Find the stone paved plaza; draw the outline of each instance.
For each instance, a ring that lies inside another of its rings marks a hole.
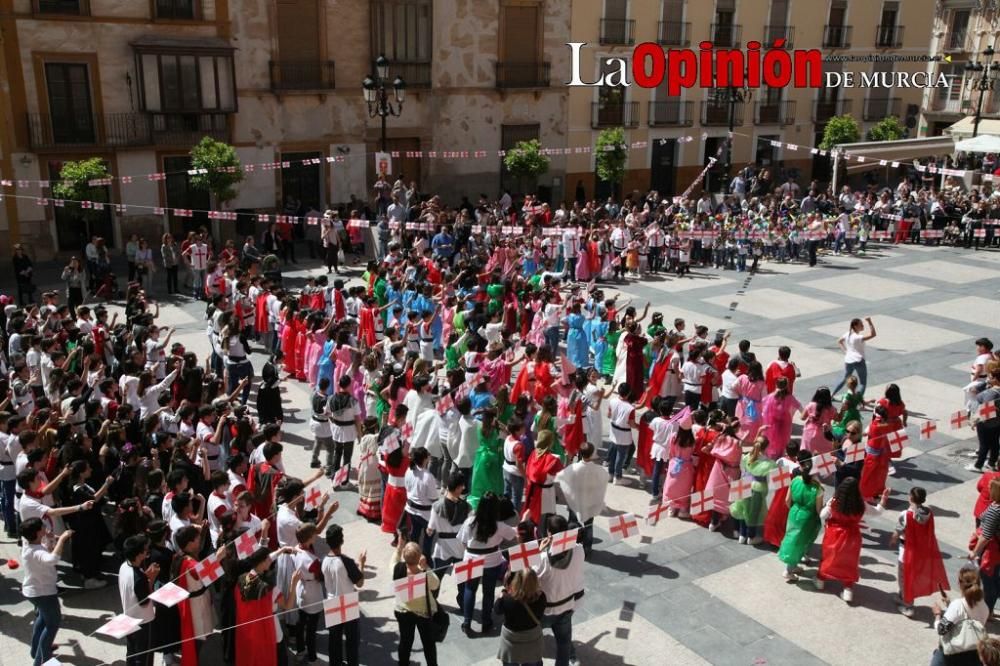
[[[973,340],[983,334],[994,338],[1000,310],[997,300],[1000,254],[943,248],[881,246],[865,256],[825,257],[819,266],[767,263],[754,278],[734,271],[696,270],[690,279],[669,278],[628,284],[621,291],[641,307],[648,299],[669,324],[676,315],[694,324],[733,329],[733,342],[748,337],[765,366],[786,343],[803,374],[795,393],[804,404],[818,385],[835,385],[843,368],[836,340],[853,317],[872,316],[879,335],[869,347],[869,397],[878,397],[886,383],[897,382],[910,411],[910,442],[891,482],[890,512],[868,521],[853,608],[846,605],[834,591],[817,592],[807,578],[794,585],[782,581],[782,566],[770,547],[740,545],[729,534],[711,533],[689,522],[668,518],[626,542],[610,543],[604,519],[598,519],[595,549],[586,567],[586,598],[573,623],[578,658],[586,666],[633,664],[807,665],[812,664],[925,664],[936,642],[928,599],[918,600],[915,618],[908,619],[897,613],[892,597],[896,589],[896,553],[887,540],[910,486],[923,485],[936,516],[938,537],[951,579],[963,561],[972,525],[976,476],[963,470],[976,438],[970,428],[952,432],[946,418],[961,405],[961,387],[975,353]],[[366,548],[369,566],[363,601],[362,662],[375,666],[395,663],[396,628],[387,578],[390,551],[387,537],[355,515],[356,493],[352,490],[335,493],[342,506],[333,521],[349,524],[345,552],[353,556]],[[124,645],[88,635],[120,607],[116,587],[84,593],[71,571],[65,576],[64,623],[58,638],[58,655],[63,662],[83,666],[123,662]],[[19,595],[19,573],[4,571],[0,581],[0,664],[26,664],[31,608]],[[283,389],[287,418],[285,462],[291,474],[308,474],[308,389],[291,382]],[[454,615],[448,639],[438,650],[441,664],[497,664],[497,636],[465,638]],[[201,355],[207,352],[200,304],[186,302],[163,305],[161,319],[180,330],[174,337]],[[606,515],[645,511],[649,496],[633,476],[627,485],[609,487]],[[918,440],[918,428],[925,418],[938,420],[938,431],[930,442]],[[454,609],[454,580],[446,579],[440,599]],[[0,539],[0,557],[19,557],[14,543]],[[219,663],[217,645],[210,646],[206,663]],[[554,655],[554,643],[547,637],[547,664]],[[325,632],[320,637],[321,663],[325,663]],[[290,272],[293,284],[309,271]],[[255,368],[264,362],[255,354]]]

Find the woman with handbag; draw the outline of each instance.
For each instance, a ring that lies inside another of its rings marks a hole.
[[[938,604],[933,611],[935,618],[934,624],[939,636],[939,646],[932,655],[931,666],[959,666],[980,664],[977,651],[980,640],[986,637],[985,625],[991,613],[984,601],[983,590],[978,572],[974,567],[966,566],[959,571],[958,580],[958,587],[962,594],[961,598],[952,600],[944,610]]]
[[[542,666],[543,641],[541,619],[544,614],[547,600],[540,587],[536,572],[531,568],[520,571],[508,573],[505,580],[503,593],[494,606],[494,613],[504,616],[499,649],[497,656],[505,666]]]
[[[426,588],[421,596],[414,595],[410,601],[403,601],[396,597],[394,613],[399,624],[400,640],[398,650],[398,663],[402,666],[408,666],[416,631],[419,632],[427,666],[437,666],[435,617],[438,613],[439,609],[434,593],[439,589],[440,583],[439,579],[429,565],[418,543],[406,542],[404,534],[400,533],[397,546],[390,563],[393,581],[426,572]]]

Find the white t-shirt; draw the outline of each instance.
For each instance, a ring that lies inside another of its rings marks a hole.
[[[24,576],[22,584],[22,594],[28,598],[56,595],[58,578],[57,565],[60,559],[50,552],[41,544],[27,544],[23,547],[21,560],[24,568]]]
[[[459,531],[458,540],[466,546],[463,562],[478,557],[484,558],[484,568],[498,567],[503,561],[499,547],[502,542],[515,540],[517,535],[515,528],[502,522],[498,522],[496,532],[484,542],[476,540],[475,535],[476,531],[474,523],[476,517],[470,516],[463,524]],[[470,552],[470,549],[475,550],[493,549],[489,552]]]
[[[736,392],[735,387],[738,380],[738,376],[728,369],[723,372],[720,393],[720,397],[728,399],[736,399],[739,397]]]
[[[864,360],[865,344],[864,335],[853,331],[850,331],[839,339],[844,342],[845,350],[844,363],[857,363]]]
[[[283,547],[297,545],[296,531],[301,527],[302,523],[286,503],[279,506],[277,513],[277,535],[279,546]]]
[[[626,446],[633,444],[630,422],[630,416],[634,413],[635,409],[632,404],[617,397],[615,397],[609,400],[608,413],[611,424],[611,433],[617,445]]]

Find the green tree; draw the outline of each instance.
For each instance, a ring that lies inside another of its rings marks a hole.
[[[548,158],[541,154],[541,145],[537,139],[526,141],[519,141],[513,149],[507,151],[504,160],[505,167],[511,175],[517,179],[519,189],[523,190],[525,185],[548,171],[550,162]]]
[[[903,138],[906,132],[905,128],[896,116],[889,116],[884,118],[877,123],[868,131],[867,138],[871,141],[894,141]]]
[[[620,186],[624,178],[628,154],[625,144],[625,132],[623,127],[603,129],[598,136],[595,149],[596,153],[595,159],[597,175],[603,180],[612,184],[615,196],[617,199]]]
[[[205,173],[196,173],[190,177],[190,183],[194,188],[209,192],[213,200],[213,204],[224,204],[237,196],[236,186],[244,180],[244,173],[234,147],[206,136],[190,152],[193,170],[205,170]]]
[[[106,164],[102,158],[95,157],[79,161],[69,161],[64,163],[59,173],[60,181],[53,184],[52,191],[55,198],[77,201],[93,201],[107,203],[108,199],[106,186],[100,185],[91,185],[92,181],[111,178]]]
[[[842,115],[831,118],[827,123],[824,129],[824,135],[821,143],[819,147],[824,150],[829,150],[838,144],[851,143],[859,141],[861,137],[860,129],[856,120],[849,115]]]

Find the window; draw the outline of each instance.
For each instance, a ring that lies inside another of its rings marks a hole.
[[[233,75],[233,63],[231,54],[206,53],[200,54],[187,48],[186,53],[166,53],[142,52],[138,54],[141,79],[140,90],[143,110],[150,112],[198,112],[205,111],[232,112],[236,110],[236,102]]]
[[[89,15],[89,4],[88,0],[34,0],[33,7],[36,14],[71,15]]]
[[[45,63],[46,85],[52,134],[55,143],[72,143],[87,144],[96,142],[95,126],[91,103],[91,92],[88,65],[79,63]]]
[[[192,20],[198,18],[196,11],[196,0],[155,0],[156,19]]]
[[[946,75],[950,85],[947,87],[938,87],[936,90],[937,99],[942,102],[953,101],[961,99],[965,72],[963,64],[956,63],[941,65],[940,72]]]
[[[734,46],[738,39],[737,28],[735,24],[735,0],[717,0],[716,5],[715,18],[712,31],[713,41],[717,47],[722,46]]]
[[[770,142],[782,140],[780,135],[762,135],[757,137],[755,163],[759,166],[770,166],[774,164],[776,160],[776,147]]]
[[[964,50],[967,34],[968,26],[971,14],[970,10],[956,10],[952,13],[950,29],[947,44],[948,50]]]
[[[378,0],[373,3],[371,17],[371,51],[373,59],[383,54],[390,62],[390,80],[400,75],[409,87],[426,87],[430,85],[432,36],[432,5],[430,0]]]

